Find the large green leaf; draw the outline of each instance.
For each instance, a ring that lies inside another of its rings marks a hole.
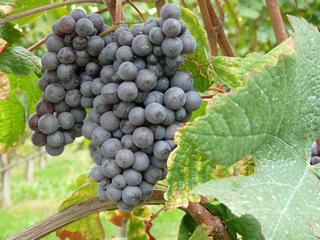
[[[35,74],[31,74],[26,77],[20,78],[12,74],[8,74],[9,81],[10,85],[10,91],[9,98],[0,100],[0,150],[5,151],[9,150],[16,145],[23,135],[25,127],[25,113],[24,109],[22,105],[17,98],[15,94],[15,89],[21,89],[26,91],[28,99],[28,113],[31,114],[34,112],[34,107],[36,103],[41,97],[42,92],[38,89],[37,84],[38,78]]]
[[[319,136],[320,119],[318,113],[320,106],[320,92],[318,88],[320,84],[320,56],[318,52],[320,45],[320,37],[318,32],[304,20],[300,20],[291,17],[292,24],[296,32],[293,37],[279,46],[276,51],[282,51],[276,65],[266,68],[262,71],[257,70],[251,73],[246,87],[240,88],[233,94],[221,96],[213,99],[214,104],[206,116],[197,119],[186,127],[181,129],[176,137],[178,146],[169,159],[169,173],[167,179],[169,186],[166,196],[169,207],[173,208],[179,205],[188,203],[190,189],[194,188],[192,193],[214,196],[224,204],[237,216],[250,214],[259,220],[262,226],[262,234],[268,239],[313,239],[320,236],[320,184],[314,172],[318,171],[320,177],[319,167],[309,165],[311,143]],[[256,171],[248,177],[236,177],[212,181],[212,174],[217,164],[228,166],[251,154],[256,164]],[[195,187],[199,182],[205,184]]]
[[[41,68],[40,58],[31,53],[26,49],[22,47],[14,46],[14,47],[7,49],[5,53],[0,54],[0,71],[2,71],[8,73],[12,73],[20,77],[26,76],[32,73],[36,73],[40,72]]]
[[[207,53],[205,49],[207,42],[207,36],[206,32],[202,27],[197,18],[195,14],[186,8],[180,7],[182,13],[181,20],[187,23],[189,29],[197,42],[197,47],[195,50],[196,54],[188,54],[195,62],[189,61],[185,61],[183,65],[183,69],[191,73],[194,79],[194,85],[198,91],[203,92],[211,85],[210,83],[212,80],[210,76],[210,71],[211,65],[207,63],[211,61],[207,58]]]
[[[283,51],[279,51],[277,47],[271,51],[267,54],[263,55],[256,53],[249,54],[244,58],[236,57],[238,58],[224,57],[214,57],[212,60],[212,65],[215,71],[219,76],[221,81],[227,86],[231,88],[235,88],[246,85],[248,80],[251,76],[249,75],[253,72],[257,72],[261,71],[265,68],[269,68],[272,66],[276,66],[278,62],[279,58],[279,54],[283,55]]]

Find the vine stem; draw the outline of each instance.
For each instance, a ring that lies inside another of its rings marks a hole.
[[[28,47],[28,51],[32,52],[33,51],[38,48],[45,43],[46,37],[42,39],[38,42],[29,48]]]
[[[287,35],[285,30],[285,26],[282,18],[279,6],[277,0],[266,0],[266,3],[269,15],[270,15],[271,21],[275,34],[277,41],[278,45],[279,44],[287,39]]]
[[[80,3],[89,3],[104,4],[104,1],[102,0],[72,0],[74,1],[69,1],[57,3],[55,3],[41,7],[33,9],[11,16],[8,17],[3,19],[0,19],[0,24],[3,24],[26,16],[41,12],[46,11],[51,9],[69,5]],[[154,3],[158,0],[133,0],[131,1],[138,2]],[[127,4],[129,2],[127,1],[123,1],[123,4]]]
[[[75,204],[47,218],[40,221],[5,239],[5,240],[26,239],[37,239],[42,238],[66,225],[79,220],[92,214],[108,210],[113,210],[117,209],[117,204],[112,201],[101,201],[97,195]],[[226,224],[217,216],[212,213],[202,204],[189,202],[189,206],[186,208],[179,208],[192,216],[200,224],[204,223],[209,226],[213,226],[213,233],[217,238],[219,240],[231,240],[230,235],[226,228]],[[164,194],[167,189],[154,189],[152,197],[145,202],[145,205],[164,205],[165,203]],[[206,198],[202,198],[202,202],[208,202]]]
[[[222,51],[225,56],[234,57],[236,56],[225,33],[223,28],[223,24],[224,16],[221,12],[222,7],[220,5],[219,0],[215,1],[217,6],[218,11],[220,12],[220,16],[218,16],[222,19],[219,19],[210,0],[202,0],[206,2],[207,9],[209,13],[211,21],[212,24],[214,28],[218,33],[218,38],[217,40],[220,47]]]
[[[217,32],[212,24],[206,3],[204,0],[198,0],[198,3],[203,20],[205,28],[206,31],[208,36],[208,40],[210,51],[211,57],[218,56],[217,39],[218,32]]]

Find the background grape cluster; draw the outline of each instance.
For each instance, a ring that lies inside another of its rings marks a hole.
[[[99,182],[98,195],[102,200],[111,200],[116,201],[120,210],[126,212],[131,211],[137,204],[141,204],[152,195],[154,185],[160,180],[165,179],[167,172],[167,158],[175,147],[174,135],[180,124],[188,121],[192,117],[192,112],[201,106],[201,98],[194,86],[192,76],[187,72],[178,70],[184,61],[183,55],[193,52],[196,47],[196,42],[184,22],[180,21],[181,13],[178,6],[168,3],[161,9],[160,20],[153,18],[146,21],[143,25],[135,24],[129,29],[126,24],[101,38],[97,35],[108,28],[98,14],[87,15],[82,9],[73,10],[70,16],[63,17],[52,25],[53,32],[46,39],[48,50],[42,58],[44,76],[39,80],[39,88],[44,92],[42,100],[36,105],[36,113],[29,118],[29,125],[32,130],[32,142],[38,146],[45,146],[48,153],[52,155],[62,154],[65,145],[74,141],[75,137],[83,136],[91,140],[96,149],[91,156],[97,165],[91,172],[92,181]],[[86,120],[86,109],[91,109]]]
[[[320,149],[319,149],[317,144],[315,141],[312,146],[312,152],[310,160],[310,163],[311,165],[320,164]]]

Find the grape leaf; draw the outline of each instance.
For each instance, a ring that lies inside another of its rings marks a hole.
[[[10,16],[18,14],[29,10],[47,5],[53,2],[50,0],[16,0],[14,7],[16,10],[13,15],[12,13]],[[20,18],[12,21],[13,24],[18,24],[20,27],[33,22],[37,21],[39,18],[44,12],[40,12],[38,13],[37,13]]]
[[[26,76],[32,73],[39,73],[41,69],[41,67],[40,58],[37,57],[26,49],[22,47],[14,46],[14,47],[7,49],[5,53],[0,54],[0,71],[2,71],[8,73],[12,73],[20,77]]]
[[[207,240],[209,235],[212,231],[213,227],[212,226],[208,226],[203,223],[203,224],[197,226],[197,227],[189,239],[190,240]]]
[[[117,209],[115,210],[104,211],[104,213],[108,222],[110,222],[117,226],[121,227],[122,225],[122,220],[125,219],[130,219],[131,215],[131,211],[130,213],[125,213]]]
[[[99,213],[95,213],[65,226],[56,231],[58,237],[63,240],[69,238],[69,239],[90,240],[99,240],[105,238],[105,234],[100,217]],[[71,197],[67,198],[59,207],[59,212],[79,202],[89,198],[97,195],[96,191],[98,184],[94,182],[89,178],[85,183],[73,193]],[[80,185],[84,180],[84,175],[80,175],[77,179],[77,185]]]
[[[3,23],[5,24],[0,24],[0,38],[4,39],[5,40],[11,45],[13,44],[22,37],[22,34],[18,29],[14,28],[14,25],[10,23]]]
[[[194,218],[187,214],[182,218],[180,225],[178,236],[178,240],[189,240],[192,234],[195,230],[199,224],[193,219]]]
[[[17,98],[15,94],[15,89],[21,89],[26,91],[28,98],[28,111],[31,115],[34,111],[34,106],[41,97],[41,91],[38,89],[37,84],[38,78],[35,74],[31,74],[26,77],[20,78],[12,74],[8,74],[10,86],[8,86],[10,91],[9,98],[7,99],[0,100],[0,151],[7,151],[16,145],[23,135],[25,126],[25,112],[23,106]]]
[[[207,102],[202,102],[200,108],[193,112],[192,111],[192,116],[190,120],[189,121],[191,122],[198,117],[205,115],[206,111]]]
[[[210,76],[210,72],[211,64],[207,64],[211,61],[208,59],[207,54],[205,47],[207,44],[207,36],[206,32],[202,27],[194,13],[188,9],[180,7],[181,11],[181,19],[179,20],[186,22],[191,33],[197,42],[197,47],[195,50],[196,54],[188,54],[194,61],[198,63],[198,67],[194,62],[190,61],[185,61],[182,68],[184,70],[190,72],[194,79],[194,85],[198,91],[203,92],[211,85],[210,83],[212,80]],[[185,60],[189,58],[185,58]]]
[[[133,211],[131,215],[130,220],[128,227],[128,240],[155,240],[155,238],[151,235],[150,230],[152,226],[152,224],[150,220],[153,215],[153,214],[148,206],[142,206],[140,207],[136,207]]]
[[[227,228],[231,235],[236,239],[236,233],[240,234],[241,235],[243,240],[260,240],[264,239],[264,238],[261,233],[261,226],[259,222],[251,215],[247,214],[240,217],[238,217],[231,213],[231,212],[226,206],[222,204],[214,205],[209,203],[205,203],[205,206],[214,214],[221,217],[226,223],[227,224]]]
[[[276,65],[252,72],[246,86],[238,89],[233,94],[221,95],[213,99],[214,105],[208,112],[206,116],[199,118],[179,131],[176,135],[177,148],[171,155],[169,161],[169,173],[167,179],[169,187],[166,195],[168,206],[172,208],[180,204],[187,204],[190,189],[193,189],[191,193],[213,196],[224,204],[237,216],[250,214],[258,220],[262,227],[262,233],[266,239],[315,239],[320,236],[320,210],[319,206],[320,198],[320,185],[316,173],[320,176],[319,167],[309,165],[312,142],[318,137],[318,131],[320,120],[318,116],[320,95],[318,88],[320,84],[320,56],[318,52],[320,41],[319,33],[305,21],[290,17],[291,22],[296,32],[292,37],[278,47],[276,51],[281,51]],[[248,177],[233,177],[212,181],[212,173],[217,163],[228,167],[248,155],[252,155],[256,165],[256,171]],[[205,183],[196,187],[200,183]]]
[[[56,231],[57,236],[62,240],[68,239],[87,240],[101,240],[105,239],[105,234],[99,214],[100,213],[95,213],[84,218],[67,225],[67,226],[61,228]]]
[[[38,75],[32,74],[27,77],[20,78],[12,74],[9,74],[9,77],[10,83],[13,81],[17,83],[16,89],[17,88],[19,88],[25,90],[27,94],[28,100],[28,115],[30,115],[35,112],[35,108],[34,107],[36,104],[41,98],[43,92],[39,89],[37,84],[39,79]]]
[[[14,91],[10,90],[9,99],[5,100],[0,100],[0,113],[1,111],[0,118],[0,151],[5,152],[11,150],[18,142],[24,134],[25,122],[25,115],[23,107],[15,95]],[[11,84],[10,85],[12,90]]]

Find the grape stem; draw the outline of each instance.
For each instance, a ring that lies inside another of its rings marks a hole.
[[[46,37],[44,38],[29,48],[28,47],[28,51],[32,52],[33,51],[38,48],[45,43]]]
[[[210,0],[204,0],[206,3],[207,8],[213,28],[215,29],[217,36],[217,41],[224,55],[230,57],[236,57],[236,56],[225,33],[223,28],[224,20],[224,16],[222,8],[218,0],[215,0],[217,7],[219,15],[219,17],[218,17],[212,4]],[[197,1],[200,2],[202,1]]]
[[[160,11],[162,7],[166,4],[166,0],[160,0],[156,2],[157,16],[160,17]]]
[[[203,20],[205,29],[207,33],[209,46],[211,56],[214,57],[214,56],[218,56],[217,39],[217,34],[211,22],[210,17],[206,4],[206,2],[202,0],[199,0],[198,3]]]
[[[275,34],[277,41],[278,45],[279,44],[287,39],[287,35],[285,29],[284,23],[282,18],[279,6],[277,0],[266,0],[266,3],[268,11]]]
[[[104,4],[104,1],[102,0],[74,0],[72,1],[68,1],[50,4],[48,5],[33,9],[11,16],[7,17],[3,19],[0,19],[0,24],[3,24],[17,19],[31,15],[37,13],[60,7],[74,4],[81,3],[89,3]],[[132,0],[136,2],[140,2],[153,3],[157,1],[158,0]],[[127,1],[123,1],[123,4],[127,4],[129,2]]]

